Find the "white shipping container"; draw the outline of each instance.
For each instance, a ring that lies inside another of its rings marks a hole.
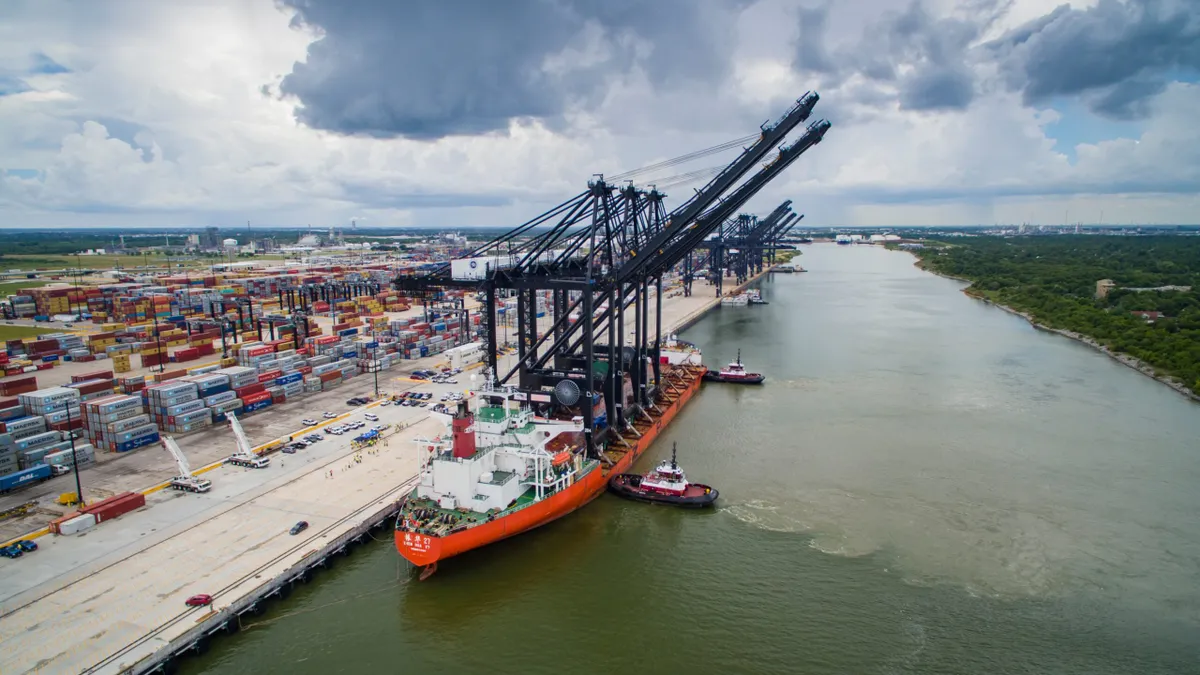
[[[83,514],[77,517],[60,524],[59,531],[61,535],[73,535],[84,531],[96,525],[95,515],[91,514]]]

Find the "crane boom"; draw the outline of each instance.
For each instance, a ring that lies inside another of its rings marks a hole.
[[[252,468],[265,468],[269,463],[269,458],[257,455],[253,450],[234,412],[226,412],[225,415],[229,422],[234,435],[237,447],[237,451],[227,459],[227,463]]]
[[[657,257],[653,253],[660,250],[690,226],[774,147],[786,138],[796,126],[808,119],[819,98],[817,92],[808,92],[798,100],[794,106],[773,125],[764,125],[757,141],[744,151],[742,155],[722,171],[688,201],[671,213],[663,229],[648,242],[642,251],[633,252],[633,257],[619,268],[615,274],[616,280],[627,280]]]
[[[178,467],[178,475],[182,477],[191,477],[192,473],[189,464],[178,445],[172,437],[163,435],[160,440],[167,451],[172,455],[176,462]]]
[[[161,444],[170,453],[177,463],[179,474],[169,481],[170,487],[174,489],[198,493],[208,492],[211,488],[211,481],[193,476],[187,459],[173,437],[163,435],[160,439]]]

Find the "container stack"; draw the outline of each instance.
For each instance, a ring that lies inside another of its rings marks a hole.
[[[0,433],[0,476],[6,476],[20,470],[16,446],[10,434],[6,433]]]
[[[51,465],[57,465],[72,468],[77,458],[80,467],[84,467],[94,462],[95,456],[95,450],[91,444],[77,440],[74,449],[66,448],[45,455],[44,463]]]
[[[53,431],[41,431],[26,436],[20,439],[14,439],[13,443],[16,448],[18,465],[20,469],[27,469],[40,464],[45,464],[44,459],[47,454],[61,450],[57,445],[63,441],[61,432]]]
[[[159,430],[149,415],[144,412],[141,396],[114,395],[106,398],[88,402],[83,405],[85,436],[94,447],[112,452],[124,452],[159,441]]]
[[[195,382],[178,380],[147,388],[143,393],[150,416],[160,429],[173,434],[185,434],[211,426],[212,416],[205,403],[200,397],[199,388]]]
[[[22,405],[28,415],[44,416],[48,413],[71,410],[78,410],[80,403],[80,394],[78,390],[66,387],[53,387],[19,395],[18,400]]]

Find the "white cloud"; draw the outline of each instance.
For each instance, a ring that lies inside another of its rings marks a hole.
[[[263,85],[275,86],[305,54],[314,32],[289,27],[290,16],[268,0],[200,3],[105,3],[104,10],[37,2],[19,5],[0,26],[0,74],[28,70],[30,54],[44,54],[72,72],[23,76],[26,92],[0,96],[0,167],[39,171],[39,176],[0,175],[0,225],[235,224],[246,220],[277,225],[345,223],[352,218],[372,225],[455,224],[514,225],[583,189],[590,174],[629,169],[751,133],[817,80],[793,67],[797,29],[794,2],[765,0],[747,8],[731,29],[738,38],[728,79],[714,84],[691,82],[660,90],[640,68],[608,75],[608,93],[587,109],[570,109],[563,124],[517,121],[504,133],[423,141],[340,136],[297,124],[292,101],[262,94]],[[991,81],[990,65],[976,64],[980,92],[964,111],[912,112],[898,107],[896,85],[852,74],[825,87],[815,114],[835,123],[831,133],[750,205],[760,213],[791,197],[808,224],[928,224],[1024,221],[1061,222],[1061,213],[1106,213],[1105,221],[1175,222],[1194,219],[1200,175],[1200,135],[1188,113],[1200,108],[1200,86],[1176,83],[1159,96],[1139,138],[1116,138],[1077,147],[1073,164],[1046,134],[1058,114],[1049,104],[1032,108]],[[901,12],[908,3],[900,0],[865,0],[832,5],[825,36],[832,55],[870,43],[863,30],[887,8]],[[592,39],[546,62],[556,73],[603,61],[606,45],[592,28]],[[1037,17],[1039,3],[1019,2],[987,35]],[[423,67],[437,68],[438,55],[431,53]]]

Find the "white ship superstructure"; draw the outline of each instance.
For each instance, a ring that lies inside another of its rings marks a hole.
[[[568,421],[540,418],[519,398],[527,395],[511,389],[490,389],[477,392],[472,399],[478,403],[474,413],[468,412],[467,402],[460,402],[458,413],[451,419],[450,440],[416,440],[432,450],[428,463],[422,470],[415,497],[430,500],[446,511],[465,509],[478,513],[506,509],[525,494],[534,503],[573,484],[585,470],[593,468],[595,462],[586,462],[574,437],[563,434],[582,434],[584,418],[576,417]]]

